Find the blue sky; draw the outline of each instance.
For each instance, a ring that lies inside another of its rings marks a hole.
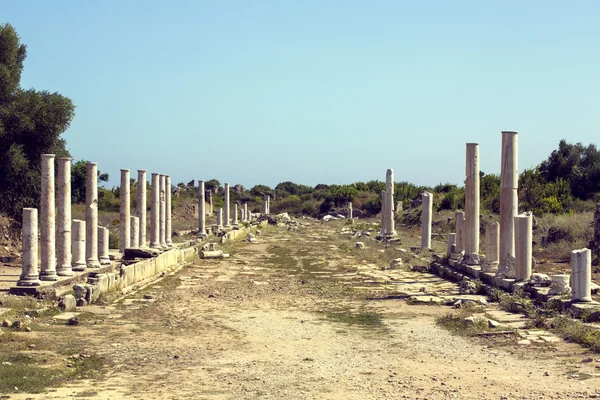
[[[501,130],[519,131],[519,170],[540,164],[564,137],[570,142],[597,143],[600,131],[600,23],[600,2],[594,1],[304,1],[55,1],[29,1],[3,3],[1,21],[12,23],[29,49],[21,86],[60,92],[71,98],[77,107],[75,118],[65,137],[74,159],[99,161],[99,169],[111,175],[110,185],[118,185],[119,168],[171,174],[173,182],[214,178],[230,183],[275,185],[288,180],[309,185],[385,179],[386,168],[395,168],[395,179],[431,186],[441,182],[463,183],[465,172],[465,142],[480,142],[481,170],[499,174]]]

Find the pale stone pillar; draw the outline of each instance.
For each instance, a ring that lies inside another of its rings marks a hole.
[[[267,208],[266,213],[267,215],[270,214],[270,195],[267,195]]]
[[[139,217],[134,216],[130,216],[130,224],[131,228],[130,235],[130,243],[129,247],[134,248],[139,248]]]
[[[151,216],[150,243],[150,247],[159,249],[161,248],[160,241],[160,174],[156,173],[152,173],[151,190]]]
[[[86,264],[88,268],[96,268],[100,267],[100,263],[98,259],[98,196],[97,169],[97,162],[88,162],[86,168],[86,222],[85,226],[86,232],[85,244],[86,248]]]
[[[121,176],[119,200],[120,200],[120,217],[119,222],[120,244],[120,252],[123,253],[125,249],[130,247],[131,230],[130,221],[130,169],[121,169]]]
[[[249,213],[248,210],[248,204],[246,203],[244,203],[244,211],[245,221],[250,221],[251,218]]]
[[[452,250],[456,243],[456,233],[450,233],[448,234],[447,253],[447,257],[451,257],[453,253]]]
[[[422,194],[422,232],[421,249],[427,249],[431,248],[431,239],[432,217],[433,212],[432,208],[433,204],[433,195],[427,191]]]
[[[466,143],[466,170],[465,193],[465,221],[466,229],[465,254],[469,260],[469,264],[477,264],[479,259],[479,247],[480,241],[479,237],[480,221],[480,171],[479,148],[479,144],[475,143]]]
[[[486,226],[485,241],[485,250],[486,262],[484,266],[482,266],[482,271],[487,272],[493,272],[497,271],[498,266],[499,262],[499,248],[500,226],[498,222],[494,222]]]
[[[456,242],[455,247],[456,253],[461,253],[464,249],[465,236],[464,233],[465,217],[465,213],[461,211],[455,213],[456,229]]]
[[[386,190],[386,214],[385,212],[386,221],[387,235],[396,236],[394,217],[392,206],[393,204],[393,197],[392,190],[389,186]]]
[[[233,226],[238,226],[238,204],[236,203],[234,203],[233,221]]]
[[[231,227],[231,217],[230,213],[231,209],[230,200],[230,187],[229,183],[225,183],[224,186],[224,226],[227,227]]]
[[[87,245],[86,242],[87,231],[86,230],[86,221],[74,219],[72,221],[72,245],[71,249],[72,255],[72,271],[84,271],[87,265],[86,252]]]
[[[160,192],[159,203],[159,235],[160,245],[163,249],[167,248],[166,239],[166,182],[164,174],[160,174],[159,177]]]
[[[55,232],[56,215],[55,204],[55,183],[54,166],[55,154],[41,154],[41,196],[40,219],[40,236],[41,254],[40,277],[41,281],[55,281],[59,279],[56,273]]]
[[[147,224],[146,217],[147,213],[146,204],[147,204],[146,197],[147,193],[146,174],[146,170],[138,170],[137,193],[137,205],[136,209],[139,220],[139,241],[140,247],[146,247],[146,234]]]
[[[223,229],[223,208],[219,208],[217,215],[217,228],[219,229]]]
[[[209,211],[208,209],[209,215],[212,215],[214,210],[213,207],[213,194],[211,190],[208,191],[208,195]]]
[[[572,251],[571,256],[572,278],[572,289],[571,302],[592,302],[591,291],[591,264],[592,258],[591,251],[586,248]]]
[[[352,202],[349,202],[348,205],[348,219],[350,219],[350,221],[353,217],[353,213]]]
[[[166,243],[168,247],[173,247],[172,236],[172,191],[171,180],[170,176],[165,176],[166,194],[166,200],[165,204],[166,218],[166,226],[165,231],[166,239]]]
[[[39,279],[38,262],[38,210],[35,208],[24,208],[22,216],[22,272],[19,281],[17,282],[17,286],[39,286],[41,283]]]
[[[514,218],[518,212],[518,167],[517,163],[518,157],[518,153],[517,132],[504,131],[502,134],[502,149],[501,182],[500,205],[500,256],[499,273],[507,268],[509,259],[508,256],[515,257],[515,237]]]
[[[206,212],[205,189],[205,181],[199,181],[199,187],[198,196],[199,208],[198,235],[202,237],[206,235]]]
[[[110,264],[109,251],[109,228],[98,226],[98,237],[99,257],[99,261],[101,265],[106,265]],[[139,241],[139,236],[138,239]]]
[[[71,157],[59,157],[57,160],[57,238],[56,246],[57,262],[57,275],[62,276],[73,276],[72,268],[71,243]]]
[[[515,217],[515,231],[516,253],[515,257],[516,281],[527,281],[530,279],[532,271],[532,214],[528,212],[519,215]]]
[[[386,208],[387,204],[386,203],[387,199],[386,192],[387,191],[383,190],[381,192],[381,225],[380,234],[383,236],[387,235],[388,230],[386,225],[387,221],[386,214]]]
[[[268,198],[266,195],[264,201],[263,213],[266,215],[268,214]]]

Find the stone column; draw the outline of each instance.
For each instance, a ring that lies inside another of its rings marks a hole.
[[[166,243],[168,247],[173,247],[172,236],[172,191],[171,180],[170,176],[165,176],[166,194],[166,201],[165,205],[166,213],[166,226],[165,231],[166,239]]]
[[[465,217],[465,213],[461,211],[455,212],[456,230],[456,242],[455,247],[456,253],[461,253],[464,249],[464,244],[465,240],[464,233]]]
[[[41,252],[40,279],[43,281],[55,281],[59,279],[56,273],[55,232],[55,225],[56,221],[55,214],[55,183],[54,166],[55,154],[41,154],[41,196],[40,219],[40,238]]]
[[[528,281],[531,276],[532,270],[532,214],[528,212],[519,215],[515,217],[515,231],[516,253],[515,257],[516,281]]]
[[[97,169],[97,163],[93,162],[88,162],[86,170],[86,219],[85,223],[86,235],[85,241],[86,249],[86,264],[88,268],[96,268],[100,267],[100,263],[98,259],[98,196]]]
[[[62,276],[73,276],[72,268],[71,243],[71,157],[59,157],[57,160],[57,234],[56,250],[57,258],[57,275]]]
[[[453,253],[452,250],[453,250],[453,246],[455,246],[456,242],[456,233],[450,233],[448,234],[447,253],[447,257],[451,257]]]
[[[270,213],[270,195],[267,195],[267,207],[266,214],[269,215]]]
[[[479,264],[479,247],[480,241],[479,237],[480,221],[480,173],[479,144],[475,143],[466,143],[466,170],[465,193],[465,219],[466,231],[465,254],[471,265]]]
[[[499,248],[500,226],[498,222],[494,222],[486,226],[485,241],[485,251],[486,261],[484,266],[482,266],[482,271],[487,272],[493,272],[497,271],[498,266],[499,262]]]
[[[87,265],[86,252],[87,245],[86,244],[86,238],[87,234],[86,227],[86,221],[74,219],[72,221],[72,245],[71,249],[72,255],[72,271],[84,271]]]
[[[208,211],[209,215],[212,215],[214,210],[213,209],[213,194],[211,190],[209,190],[208,193],[208,197],[209,209]]]
[[[105,227],[100,227],[99,225],[98,230],[98,237],[99,257],[99,261],[101,265],[106,265],[110,264],[109,251],[109,229]],[[139,236],[138,239],[139,241]]]
[[[221,208],[219,208],[217,215],[217,229],[223,229],[223,209]]]
[[[22,272],[19,281],[17,282],[17,286],[39,286],[41,283],[39,279],[38,262],[38,210],[35,208],[24,208],[22,216]]]
[[[224,226],[227,227],[231,227],[231,217],[230,213],[231,209],[230,202],[230,187],[229,183],[224,183],[224,216],[223,214],[224,222]]]
[[[380,234],[383,236],[387,235],[388,229],[386,225],[387,221],[386,214],[386,208],[387,204],[386,203],[387,199],[386,192],[387,191],[383,190],[381,192],[381,225]]]
[[[131,228],[130,235],[130,243],[129,247],[132,248],[139,248],[139,217],[134,216],[130,216],[130,224]]]
[[[245,221],[250,221],[250,215],[248,211],[248,204],[246,203],[244,203],[244,211]]]
[[[163,249],[167,248],[166,239],[166,182],[164,174],[160,174],[159,177],[160,192],[159,203],[159,229],[160,245]]]
[[[199,189],[198,193],[199,211],[198,232],[198,236],[203,237],[206,235],[206,213],[205,190],[205,181],[199,181]]]
[[[263,213],[266,215],[268,214],[268,198],[266,195],[264,201]]]
[[[422,232],[421,249],[427,249],[431,248],[431,239],[432,217],[433,195],[427,191],[422,194]]]
[[[352,220],[353,216],[353,213],[352,202],[349,202],[348,205],[348,219]]]
[[[392,190],[389,186],[386,190],[386,220],[387,234],[392,236],[396,236],[394,217],[392,206],[393,204],[393,195]]]
[[[146,205],[147,204],[146,197],[147,188],[146,179],[146,170],[138,170],[137,193],[137,205],[136,209],[137,215],[139,219],[139,241],[140,247],[146,247],[146,234],[147,224],[146,217],[147,212]]]
[[[572,278],[572,289],[571,302],[592,302],[591,291],[591,264],[592,258],[590,249],[585,248],[572,251],[571,256]]]
[[[514,258],[515,254],[515,237],[514,218],[518,212],[518,164],[517,166],[518,153],[517,132],[504,131],[502,134],[502,151],[500,209],[500,229],[499,272],[505,271],[509,264],[509,255]]]
[[[160,240],[160,174],[156,173],[152,173],[151,190],[151,210],[150,247],[152,248],[161,249]]]
[[[120,192],[119,196],[120,202],[120,217],[119,222],[120,244],[120,252],[124,253],[125,249],[130,247],[131,230],[130,221],[130,169],[121,169],[121,173]]]
[[[236,203],[234,203],[233,221],[233,226],[238,226],[238,204]]]

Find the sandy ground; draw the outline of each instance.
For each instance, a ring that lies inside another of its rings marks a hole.
[[[331,242],[340,236],[332,226],[314,223],[296,233],[274,227],[256,243],[235,244],[230,259],[219,261],[202,260],[120,302],[105,306],[86,307],[94,314],[77,325],[77,335],[86,338],[86,352],[101,355],[107,360],[106,373],[101,380],[83,380],[39,394],[10,394],[12,399],[67,399],[71,398],[132,399],[555,399],[600,398],[600,362],[580,362],[589,357],[600,358],[575,345],[563,342],[542,346],[520,346],[515,343],[498,343],[483,339],[469,339],[452,335],[435,323],[435,318],[453,310],[445,306],[410,305],[403,299],[370,299],[370,293],[382,298],[391,282],[399,283],[390,294],[419,293],[418,288],[426,284],[428,293],[437,290],[445,295],[452,295],[457,287],[431,275],[402,271],[386,271],[391,280],[382,278],[380,268],[369,268],[354,257],[332,249]],[[363,326],[332,320],[331,315],[367,313],[378,313],[383,320],[380,326]],[[306,246],[286,259],[273,256],[274,244],[278,252]]]

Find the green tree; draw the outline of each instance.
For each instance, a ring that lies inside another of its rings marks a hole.
[[[20,80],[26,56],[26,46],[20,42],[20,38],[14,28],[9,24],[1,24],[0,29],[0,211],[19,220],[23,207],[39,207],[41,172],[41,155],[47,153],[63,156],[70,155],[65,148],[65,141],[60,136],[69,126],[74,116],[74,105],[70,99],[57,93],[20,88]]]
[[[72,200],[73,203],[78,203],[85,202],[86,182],[86,166],[89,161],[85,160],[80,160],[72,164],[71,169],[71,178]],[[108,182],[109,178],[109,175],[105,173],[101,173],[98,169],[98,182]]]

